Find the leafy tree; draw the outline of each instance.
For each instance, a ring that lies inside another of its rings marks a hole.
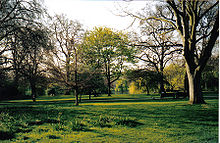
[[[115,84],[115,92],[121,93],[121,94],[129,92],[128,91],[128,83],[127,79],[123,78],[122,78],[118,80],[117,80]]]
[[[90,96],[91,98],[91,95],[98,96],[100,94],[106,94],[107,88],[105,85],[104,78],[103,74],[99,73],[100,72],[95,72],[95,73],[88,70],[88,71],[85,72],[80,74],[79,77],[79,81],[83,82],[82,83],[80,87],[80,89],[79,89],[81,94],[86,94]]]
[[[111,87],[114,82],[119,79],[120,75],[121,76],[125,61],[128,60],[128,57],[131,57],[131,50],[127,45],[128,39],[127,41],[127,36],[121,32],[114,32],[112,29],[104,27],[98,27],[100,28],[95,27],[93,31],[89,31],[85,36],[83,45],[85,50],[84,51],[84,55],[85,53],[91,64],[92,65],[100,69],[100,72],[104,74],[107,81],[108,91],[108,96],[111,96]]]
[[[137,81],[132,81],[130,84],[128,90],[129,88],[129,94],[140,94],[144,91],[141,90],[141,80],[135,80]]]
[[[139,80],[139,86],[140,86],[142,91],[147,92],[148,95],[151,92],[149,91],[154,91],[158,89],[158,85],[160,81],[160,77],[159,79],[158,76],[157,72],[149,70],[143,69],[139,69],[137,70],[132,70],[127,72],[127,78],[132,81],[136,81]]]
[[[184,86],[185,74],[185,67],[178,64],[175,64],[173,63],[171,64],[164,69],[165,76],[166,80],[169,84],[171,86],[171,90],[184,90]]]

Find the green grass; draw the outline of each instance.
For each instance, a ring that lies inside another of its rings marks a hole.
[[[208,99],[205,101],[209,104],[201,105],[188,105],[186,100],[167,99],[159,100],[148,99],[141,101],[141,99],[147,95],[114,95],[111,97],[101,96],[94,99],[141,98],[140,100],[116,101],[87,102],[81,103],[79,107],[74,106],[73,100],[72,96],[44,97],[40,97],[36,103],[32,103],[31,100],[22,100],[4,101],[0,102],[0,142],[43,142],[41,143],[53,142],[57,143],[70,142],[133,142],[160,143],[164,142],[183,143],[192,143],[190,142],[201,143],[208,142],[213,143],[218,142],[218,99]]]

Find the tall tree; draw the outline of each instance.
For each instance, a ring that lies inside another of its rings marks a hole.
[[[83,46],[84,46],[86,50],[85,51],[90,58],[90,62],[93,62],[95,66],[100,67],[100,69],[103,73],[104,74],[107,81],[108,91],[108,96],[111,96],[111,85],[117,80],[118,80],[122,73],[123,67],[124,69],[124,64],[125,62],[131,54],[129,47],[127,45],[127,36],[121,32],[114,32],[112,29],[104,27],[95,27],[93,31],[88,32],[85,37]]]
[[[78,93],[79,95],[78,89],[79,83],[78,78],[78,74],[80,59],[79,51],[80,41],[84,30],[82,28],[82,24],[81,24],[77,21],[70,20],[63,15],[57,15],[52,19],[51,30],[53,33],[51,38],[53,42],[54,46],[54,49],[49,53],[50,57],[48,61],[48,67],[52,74],[51,76],[60,83],[65,85],[69,93],[74,90],[75,90],[75,95],[76,97],[75,104],[78,105]]]
[[[21,42],[20,47],[16,47],[18,48],[12,50],[14,70],[16,74],[21,74],[30,84],[31,89],[32,93],[32,98],[34,102],[36,101],[37,91],[37,86],[41,80],[42,75],[43,77],[43,73],[45,70],[42,64],[45,59],[45,50],[48,50],[50,47],[48,40],[49,40],[47,34],[48,32],[44,29],[39,29],[41,28],[36,29],[36,27],[32,29],[27,28],[21,30],[20,37],[19,37]]]
[[[137,47],[138,54],[135,57],[145,63],[146,68],[150,69],[153,68],[158,74],[160,90],[159,91],[160,93],[165,92],[164,83],[164,68],[171,62],[177,58],[181,57],[179,56],[182,50],[182,45],[177,41],[180,41],[176,38],[176,34],[173,30],[173,28],[170,24],[163,21],[160,21],[154,18],[148,19],[149,16],[158,17],[159,14],[160,16],[161,6],[153,5],[153,6],[147,3],[147,4],[143,10],[135,13],[128,10],[122,8],[122,9],[124,16],[129,16],[134,18],[134,21],[139,20],[140,22],[140,27],[139,25],[140,32],[139,37],[137,41],[132,44]],[[152,7],[155,7],[155,10],[152,10]],[[170,13],[166,13],[166,15],[168,14]]]
[[[30,36],[26,32],[27,29],[35,31],[40,27],[42,27],[41,18],[45,11],[44,10],[43,5],[40,0],[2,0],[0,3],[0,46],[1,44],[0,53],[0,57],[1,61],[0,64],[5,64],[4,69],[0,69],[1,70],[7,69],[7,73],[8,72],[10,72],[8,70],[13,70],[14,75],[15,75],[14,79],[14,83],[17,88],[18,86],[19,81],[18,83],[19,78],[23,76],[21,73],[21,65],[23,64],[25,58],[26,52],[30,46],[25,46],[24,48],[24,39],[21,39],[22,36],[26,38]],[[41,44],[41,41],[37,42]],[[24,36],[25,34],[27,37]],[[29,42],[31,42],[30,39]]]
[[[211,56],[213,47],[215,46],[219,35],[219,3],[217,0],[209,1],[205,1],[193,0],[189,1],[181,0],[167,0],[164,4],[164,2],[160,3],[160,9],[156,9],[159,15],[153,15],[146,17],[148,18],[143,18],[138,15],[133,14],[127,11],[124,11],[126,15],[132,16],[136,19],[141,19],[142,23],[144,21],[152,20],[152,19],[169,23],[172,28],[169,30],[176,30],[181,38],[183,49],[183,55],[185,59],[186,63],[186,70],[188,79],[189,87],[189,104],[200,104],[205,103],[202,95],[201,84],[201,74],[208,60]],[[148,8],[147,12],[152,11],[151,8]]]
[[[172,0],[167,0],[167,8],[166,10],[170,11],[174,15],[166,16],[162,14],[160,18],[153,17],[149,17],[150,20],[151,18],[161,20],[169,23],[173,28],[177,30],[181,38],[184,50],[184,56],[186,63],[186,70],[188,78],[189,86],[189,104],[198,104],[205,103],[202,95],[201,82],[201,75],[209,58],[211,57],[213,47],[214,47],[219,35],[219,6],[218,1],[188,1],[182,0],[178,1]]]

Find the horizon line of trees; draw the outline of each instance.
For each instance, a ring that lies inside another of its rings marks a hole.
[[[96,95],[105,93],[110,97],[114,86],[116,91],[124,92],[129,90],[132,93],[145,92],[148,94],[153,91],[157,91],[161,93],[174,90],[186,90],[189,94],[189,103],[193,104],[198,103],[205,103],[202,94],[202,89],[207,90],[218,90],[218,53],[211,57],[214,47],[218,48],[218,14],[218,1],[207,2],[189,1],[168,1],[156,4],[156,11],[147,12],[131,13],[125,10],[124,13],[140,21],[140,32],[134,31],[135,32],[126,33],[105,27],[95,27],[91,30],[84,29],[82,24],[78,21],[71,20],[62,15],[48,16],[43,4],[40,0],[33,1],[19,0],[3,0],[0,4],[0,92],[0,98],[8,98],[12,96],[19,98],[29,92],[34,102],[39,95],[44,95],[46,91],[50,94],[75,94],[75,105],[79,104],[79,98],[83,94]],[[145,67],[133,69],[129,68],[128,63],[135,65],[140,61]],[[179,64],[178,61],[184,61]]]

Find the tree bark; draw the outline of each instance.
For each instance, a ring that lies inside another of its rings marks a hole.
[[[111,96],[111,83],[109,78],[108,81],[108,96]]]
[[[206,103],[203,98],[202,94],[201,85],[201,73],[195,70],[194,71],[190,70],[189,71],[189,66],[187,66],[187,75],[188,79],[189,91],[189,104],[204,104]]]
[[[164,78],[162,71],[160,74],[160,93],[164,93],[165,91],[163,78]]]
[[[148,83],[146,83],[146,85],[147,95],[151,94],[150,93],[148,85]]]
[[[78,106],[79,105],[79,101],[78,92],[78,88],[76,86],[75,91],[75,98],[76,96],[75,105]]]
[[[108,96],[111,96],[111,79],[110,66],[110,61],[108,58],[107,67],[107,80],[108,84],[107,82],[108,86]]]
[[[77,52],[76,48],[74,48],[75,54],[75,94],[76,100],[75,101],[75,105],[78,106],[79,104],[78,90],[78,71],[77,67],[78,69],[77,64],[78,60],[77,59]]]
[[[36,85],[34,81],[31,82],[31,87],[32,95],[31,93],[32,97],[33,102],[36,102]]]

